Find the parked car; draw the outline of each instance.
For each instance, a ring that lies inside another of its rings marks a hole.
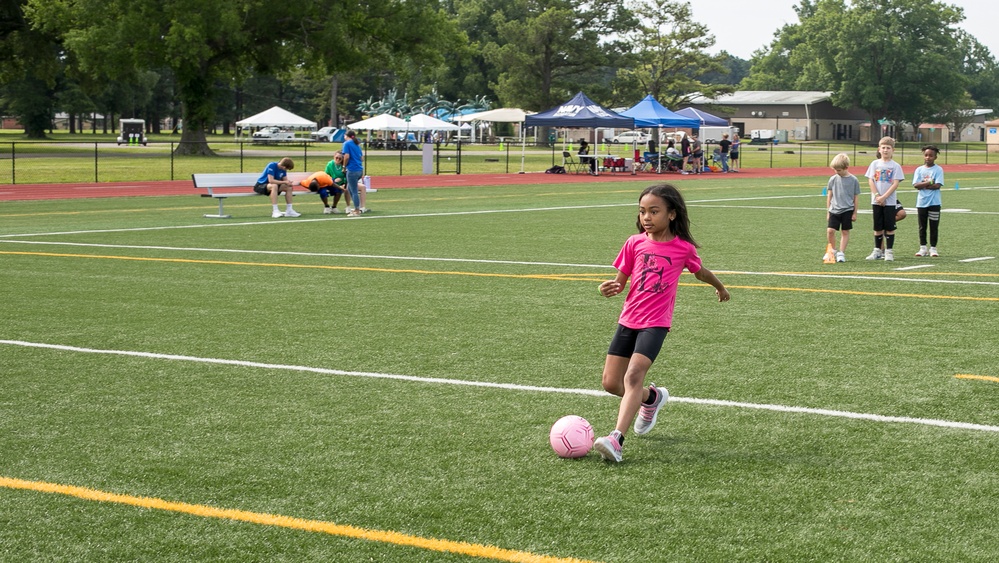
[[[267,141],[293,141],[295,138],[293,131],[285,131],[275,125],[270,127],[266,127],[253,133],[252,137],[254,141],[266,142]]]
[[[632,131],[625,131],[618,135],[614,136],[611,140],[612,143],[619,144],[630,144],[634,143],[643,144],[648,143],[651,137],[647,134],[641,131],[634,130]]]
[[[310,137],[312,141],[332,142],[333,135],[337,132],[337,128],[333,127],[323,127],[317,131],[311,132]]]

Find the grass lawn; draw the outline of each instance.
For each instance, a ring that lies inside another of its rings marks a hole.
[[[674,396],[651,434],[626,440],[623,463],[607,465],[594,453],[579,460],[559,460],[548,447],[548,428],[565,413],[585,416],[601,436],[612,430],[619,401],[600,391],[600,371],[624,296],[605,300],[596,290],[633,226],[641,183],[382,190],[370,195],[365,217],[322,216],[317,199],[296,202],[302,218],[274,220],[261,200],[227,202],[236,219],[205,219],[215,203],[193,196],[0,203],[0,374],[0,559],[12,561],[203,560],[262,561],[992,561],[999,558],[994,532],[999,525],[999,247],[999,189],[992,174],[948,174],[941,225],[940,258],[917,258],[916,212],[898,226],[895,263],[864,261],[872,245],[870,213],[861,213],[844,264],[825,265],[824,177],[676,179],[688,203],[701,257],[732,291],[732,301],[718,304],[711,288],[685,273],[678,291],[675,324],[649,377]],[[912,209],[915,193],[903,183],[902,200]]]
[[[189,179],[192,173],[217,172],[254,172],[263,170],[267,163],[287,156],[293,158],[299,170],[322,170],[341,143],[298,143],[283,145],[261,145],[250,142],[237,142],[232,136],[208,135],[209,144],[217,157],[178,156],[173,154],[181,136],[168,134],[150,135],[148,146],[117,146],[114,135],[84,133],[72,135],[58,130],[43,141],[28,141],[18,131],[0,131],[0,184],[70,183],[79,182],[146,181]],[[432,173],[453,174],[459,169],[464,174],[539,172],[562,163],[563,149],[574,153],[578,146],[560,144],[554,148],[525,146],[509,140],[501,144],[464,144],[459,158],[455,144],[440,146],[433,154],[430,164]],[[752,169],[827,167],[833,156],[840,152],[848,153],[854,166],[865,166],[875,158],[877,148],[863,144],[815,142],[752,146],[747,140],[741,149],[741,166]],[[408,175],[423,174],[423,150],[392,151],[367,149],[365,153],[367,173],[374,176]],[[942,143],[938,165],[999,163],[999,155],[987,152],[985,143]],[[894,159],[906,166],[922,164],[920,143],[899,143]],[[631,159],[636,148],[643,154],[647,147],[604,143],[594,149],[599,154],[610,154]],[[710,164],[711,146],[706,146],[706,163]]]

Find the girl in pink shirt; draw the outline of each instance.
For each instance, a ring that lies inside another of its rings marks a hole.
[[[602,283],[598,288],[603,296],[612,297],[622,292],[629,277],[632,281],[619,320],[619,324],[608,351],[602,377],[602,384],[605,390],[622,398],[615,430],[609,436],[598,438],[593,444],[604,460],[619,462],[625,433],[634,419],[634,431],[640,435],[648,433],[654,426],[659,411],[669,397],[667,389],[644,384],[646,375],[659,352],[671,326],[678,280],[684,268],[697,279],[714,287],[720,302],[728,301],[731,297],[722,282],[702,264],[696,250],[697,245],[690,233],[687,210],[680,192],[671,184],[658,184],[645,189],[639,197],[638,234],[631,236],[625,243],[614,264],[618,271],[616,278]]]

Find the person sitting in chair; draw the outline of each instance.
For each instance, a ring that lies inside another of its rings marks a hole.
[[[596,175],[596,160],[594,156],[590,155],[588,142],[584,139],[579,139],[579,147],[578,154],[581,163],[588,163],[591,175]]]

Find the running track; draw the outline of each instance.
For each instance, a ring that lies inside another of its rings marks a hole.
[[[392,189],[438,187],[461,187],[530,184],[609,183],[624,181],[671,181],[676,180],[695,181],[707,178],[721,178],[722,174],[714,173],[692,175],[639,173],[635,175],[624,173],[605,173],[599,176],[568,174],[547,174],[535,172],[522,174],[474,174],[452,175],[386,176],[373,177],[373,189]],[[166,181],[0,185],[0,201],[126,197],[143,196],[198,195],[190,180]],[[743,177],[762,178],[829,175],[832,171],[828,167],[807,168],[743,169],[740,173],[725,177],[739,178]],[[969,164],[965,165],[948,165],[946,169],[948,174],[964,172],[999,172],[999,164]],[[851,171],[860,178],[867,169],[863,167],[854,167]],[[906,166],[906,172],[909,176],[916,167]]]

